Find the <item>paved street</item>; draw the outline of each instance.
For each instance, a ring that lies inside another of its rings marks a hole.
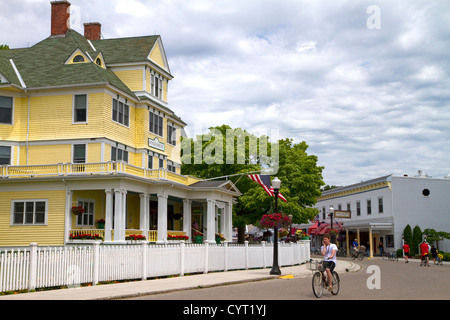
[[[401,258],[398,262],[384,261],[380,258],[375,258],[370,260],[356,261],[362,268],[356,272],[340,272],[341,289],[338,295],[334,296],[327,292],[323,293],[322,300],[409,300],[413,299],[428,300],[450,300],[450,265],[435,266],[431,263],[430,267],[420,267],[418,262],[412,261],[407,264]],[[291,279],[274,279],[209,288],[181,291],[169,293],[144,296],[132,298],[134,300],[275,300],[306,300],[310,299],[317,300],[312,293],[311,282],[311,275],[304,276]]]

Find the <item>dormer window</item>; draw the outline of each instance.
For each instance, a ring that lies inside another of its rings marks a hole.
[[[96,59],[96,64],[100,66],[102,65],[101,59],[99,58]]]
[[[73,58],[73,62],[75,63],[80,62],[85,62],[85,60],[83,56],[81,55],[77,55]]]

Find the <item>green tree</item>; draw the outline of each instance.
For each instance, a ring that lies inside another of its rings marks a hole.
[[[10,49],[8,45],[3,44],[1,45],[0,46],[0,50],[6,50]]]
[[[404,229],[403,234],[405,243],[406,242],[411,248],[412,244],[412,238],[413,238],[412,234],[412,230],[410,225],[408,224]]]
[[[446,239],[450,239],[450,233],[442,231],[437,231],[434,229],[429,228],[425,229],[423,233],[426,235],[427,235],[427,242],[431,244],[434,242],[436,246],[436,247],[439,251],[439,241]]]
[[[410,250],[412,251],[412,254],[418,254],[419,252],[419,245],[422,241],[422,234],[423,234],[419,226],[417,225],[416,225],[413,230],[412,237],[412,242],[410,246]]]
[[[278,201],[279,210],[287,214],[292,214],[294,223],[303,223],[317,215],[317,210],[312,208],[321,192],[320,187],[324,185],[322,174],[323,167],[317,167],[317,157],[313,155],[308,155],[306,151],[308,147],[304,141],[295,145],[291,139],[279,140],[278,144],[270,143],[267,136],[256,137],[241,129],[233,129],[226,125],[210,128],[208,133],[196,137],[196,139],[183,139],[182,169],[182,174],[188,174],[203,178],[209,178],[227,176],[234,182],[243,195],[237,199],[237,203],[233,205],[233,225],[238,228],[238,240],[241,244],[244,239],[245,224],[257,224],[262,215],[274,211],[274,198],[267,195],[263,188],[253,181],[240,175],[236,176],[237,173],[246,173],[256,171],[274,169],[275,175],[283,182],[280,191],[286,198],[288,202]],[[229,153],[233,147],[234,154],[232,164]],[[196,152],[192,153],[194,149],[201,150],[202,156]],[[278,146],[278,162],[276,158],[275,151]],[[226,135],[231,130],[235,135]],[[265,153],[264,145],[268,145]]]

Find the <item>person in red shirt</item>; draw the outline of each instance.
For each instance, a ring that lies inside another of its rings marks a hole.
[[[403,246],[404,255],[405,261],[406,259],[405,263],[406,263],[410,262],[408,261],[409,249],[409,245],[405,242]]]
[[[423,263],[424,265],[429,267],[429,260],[428,256],[429,250],[429,246],[427,242],[425,241],[420,245],[421,257],[421,263],[420,265],[421,267]]]

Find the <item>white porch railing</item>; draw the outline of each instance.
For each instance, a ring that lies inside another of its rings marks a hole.
[[[186,184],[192,183],[199,180],[194,178],[185,176],[171,172],[166,169],[153,169],[143,168],[129,164],[123,161],[108,161],[110,162],[88,163],[67,163],[36,165],[16,166],[6,165],[0,165],[0,178],[4,179],[15,178],[47,177],[68,176],[97,175],[103,175],[126,174],[140,177],[152,180],[168,180]]]
[[[37,288],[61,286],[78,286],[83,283],[89,283],[96,284],[100,282],[133,279],[144,279],[162,276],[181,275],[196,273],[206,273],[212,271],[223,271],[254,268],[264,268],[272,266],[273,250],[273,245],[264,243],[257,245],[245,243],[245,245],[231,244],[186,244],[182,241],[177,244],[156,245],[145,242],[135,245],[102,245],[98,242],[92,245],[52,247],[38,247],[36,243],[22,249],[5,249],[0,251],[0,292],[20,290],[33,290]],[[289,244],[279,244],[279,266],[285,266],[302,264],[310,259],[310,244],[307,240]]]

